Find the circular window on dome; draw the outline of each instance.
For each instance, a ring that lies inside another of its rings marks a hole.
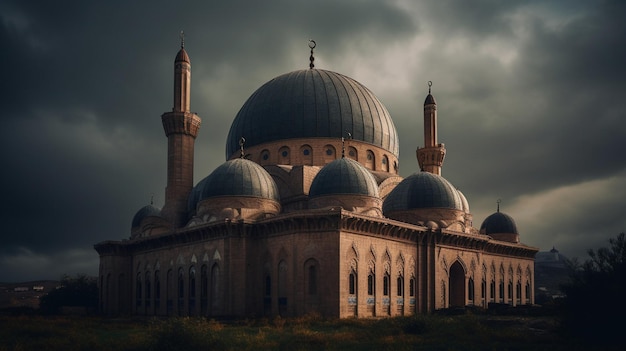
[[[387,159],[385,156],[382,160],[382,164],[387,164]]]
[[[281,154],[283,156],[281,157],[286,157],[288,156],[288,152],[287,150],[283,150]]]
[[[335,150],[333,150],[329,148],[329,149],[326,150],[326,154],[330,156],[333,155],[334,151]]]
[[[303,151],[303,155],[308,156],[310,154],[310,150],[308,149],[304,149]]]
[[[262,160],[267,161],[269,158],[269,151],[267,150],[263,150],[261,154],[261,156]]]
[[[373,159],[373,155],[372,154],[368,152],[367,156],[367,160],[371,160],[370,161]]]

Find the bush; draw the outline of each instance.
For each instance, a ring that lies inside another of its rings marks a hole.
[[[78,275],[73,278],[64,275],[61,279],[61,287],[52,291],[40,299],[40,312],[44,314],[57,314],[61,313],[63,307],[79,307],[84,309],[84,311],[96,311],[98,302],[98,289],[96,279],[85,275]]]
[[[601,248],[596,252],[589,250],[590,259],[580,265],[573,261],[572,282],[562,287],[566,295],[563,308],[563,326],[573,335],[593,343],[617,344],[622,337],[623,324],[615,322],[626,313],[626,304],[623,299],[626,294],[626,235],[622,233],[615,238],[609,240],[610,248]]]

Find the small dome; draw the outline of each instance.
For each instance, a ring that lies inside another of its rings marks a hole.
[[[190,59],[184,48],[181,48],[177,54],[176,59],[175,57],[175,62],[185,62],[190,63]]]
[[[332,195],[347,194],[362,195],[374,197],[379,197],[378,186],[374,177],[365,167],[356,161],[348,158],[341,158],[325,165],[315,177],[310,187],[309,196],[314,197],[326,195]]]
[[[488,235],[497,234],[519,234],[516,226],[515,222],[512,217],[504,213],[498,211],[487,217],[483,222],[480,228],[480,233]]]
[[[161,211],[161,210],[151,204],[143,207],[137,212],[133,218],[131,228],[135,228],[140,226],[141,222],[144,218],[152,216],[156,217],[160,217]]]
[[[190,194],[189,208],[193,211],[198,202],[208,198],[229,196],[254,197],[273,200],[279,203],[279,193],[276,185],[274,181],[267,171],[261,166],[254,162],[246,159],[237,158],[227,161],[214,170],[211,174],[199,182]]]
[[[463,204],[458,192],[453,185],[444,178],[429,172],[418,172],[406,178],[392,190],[383,203],[383,212],[386,214],[392,211],[400,211],[427,208],[444,208],[463,211]]]
[[[226,144],[226,159],[230,158],[241,149],[239,143],[241,136],[246,138],[246,148],[280,140],[308,138],[341,138],[347,131],[351,133],[352,140],[368,143],[381,148],[397,156],[399,151],[399,142],[396,129],[388,111],[378,98],[366,87],[353,79],[335,72],[319,69],[304,69],[280,75],[266,83],[255,91],[243,105],[231,125]]]

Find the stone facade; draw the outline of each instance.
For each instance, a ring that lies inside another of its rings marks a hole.
[[[101,311],[108,315],[211,316],[295,316],[313,313],[339,318],[411,315],[454,306],[476,305],[486,307],[492,302],[519,305],[534,303],[534,256],[538,249],[521,244],[514,223],[508,223],[511,232],[499,232],[497,224],[480,231],[474,227],[466,198],[440,176],[445,150],[436,140],[436,102],[429,93],[424,110],[426,146],[417,152],[422,171],[437,175],[422,179],[420,184],[404,184],[416,177],[399,177],[397,153],[363,140],[325,136],[268,141],[247,148],[241,139],[241,153],[229,155],[229,161],[193,187],[193,146],[200,124],[198,115],[189,113],[190,59],[182,47],[175,61],[175,109],[163,115],[163,123],[168,139],[168,182],[163,211],[149,204],[134,217],[129,240],[100,242],[94,246],[100,256],[99,286]],[[332,164],[341,171],[327,181],[344,181],[346,187],[311,197],[311,187],[318,174]],[[431,206],[410,196],[430,196]],[[394,194],[394,190],[403,188],[415,194]],[[324,71],[324,75],[336,80],[332,72]],[[393,200],[405,199],[407,203],[388,203]],[[290,126],[268,125],[270,129]],[[221,178],[218,185],[207,185]]]

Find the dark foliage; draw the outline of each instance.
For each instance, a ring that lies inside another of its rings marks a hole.
[[[84,308],[84,311],[95,311],[98,303],[98,289],[96,279],[88,276],[79,274],[75,277],[63,276],[61,280],[61,287],[52,291],[41,298],[40,305],[40,312],[44,314],[57,314],[61,313],[63,307],[79,307]]]
[[[623,298],[626,294],[626,236],[623,232],[616,237],[609,240],[610,247],[598,249],[595,253],[592,249],[588,251],[590,258],[582,264],[573,263],[571,283],[562,287],[567,296],[565,300],[563,312],[563,325],[573,336],[580,337],[586,341],[595,344],[615,344],[623,338],[623,323],[619,322],[626,313],[626,303]]]

